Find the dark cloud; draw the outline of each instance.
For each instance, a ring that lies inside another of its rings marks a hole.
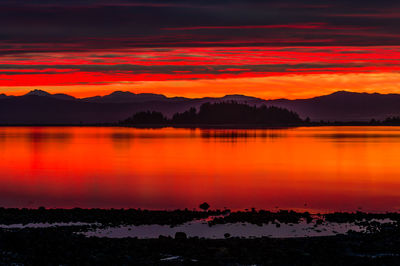
[[[242,65],[239,67],[235,67],[231,65],[198,66],[190,65],[184,65],[180,66],[172,65],[158,65],[152,66],[125,64],[109,65],[56,65],[52,66],[46,65],[36,65],[32,66],[26,65],[0,65],[0,74],[14,75],[33,74],[54,74],[78,72],[114,73],[127,74],[177,74],[175,73],[186,74],[215,75],[226,74],[257,73],[273,73],[288,72],[298,70],[309,70],[314,72],[323,71],[330,71],[339,68],[350,69],[361,68],[369,65],[367,64],[348,63],[344,64],[324,63],[300,63],[298,64],[278,64],[256,65]]]
[[[232,0],[228,1],[204,0],[147,0],[143,1],[121,0],[114,1],[88,0],[35,0],[0,1],[0,54],[57,51],[82,51],[130,48],[135,47],[245,46],[287,46],[340,45],[354,46],[359,45],[398,45],[400,41],[400,2],[392,0],[355,0],[351,1],[337,0],[324,1],[308,0],[300,2],[296,0]]]

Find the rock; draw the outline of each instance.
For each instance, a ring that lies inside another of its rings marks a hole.
[[[182,232],[176,232],[175,236],[175,240],[176,239],[178,240],[187,239],[187,237],[186,233]]]
[[[205,211],[209,209],[210,207],[210,206],[207,202],[203,202],[205,203],[200,204],[199,208],[200,206],[200,210],[201,209]]]

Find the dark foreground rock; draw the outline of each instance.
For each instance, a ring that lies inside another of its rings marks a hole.
[[[372,214],[359,212],[353,213],[336,213],[320,215],[312,215],[306,212],[281,211],[275,212],[250,210],[244,212],[217,211],[193,211],[187,210],[165,211],[130,210],[74,209],[8,209],[0,208],[0,224],[53,223],[85,222],[90,224],[77,226],[57,226],[41,228],[0,229],[0,265],[165,265],[185,265],[189,264],[200,265],[400,265],[400,213]],[[331,222],[342,223],[361,223],[367,227],[366,233],[356,233],[351,231],[346,235],[339,235],[327,237],[318,237],[275,239],[265,237],[249,239],[239,239],[225,233],[225,239],[212,239],[190,238],[183,232],[178,232],[174,238],[161,236],[157,239],[117,238],[109,238],[87,237],[81,233],[98,227],[152,224],[175,225],[198,219],[208,218],[209,226],[228,223],[250,223],[260,225],[273,222],[278,226],[282,223],[296,223],[303,221],[321,223]],[[378,223],[375,219],[389,219],[393,222],[384,224]]]
[[[400,265],[400,231],[397,227],[370,234],[353,233],[331,237],[276,239],[265,238],[247,239],[232,238],[216,240],[193,238],[179,238],[161,237],[157,239],[143,239],[127,238],[119,239],[86,237],[75,233],[76,228],[68,227],[54,227],[56,228],[0,230],[0,265],[18,264],[31,265],[173,265],[247,265],[251,264],[260,265]]]
[[[37,209],[0,208],[0,224],[6,225],[15,224],[42,223],[69,223],[73,222],[92,223],[97,223],[106,226],[135,225],[155,224],[175,226],[187,222],[199,219],[203,219],[211,216],[220,215],[224,212],[217,210],[211,211],[199,211],[186,209],[182,210],[165,211],[133,209],[83,209],[79,208],[67,209],[48,209],[41,207]]]
[[[260,225],[271,223],[289,223],[296,224],[303,220],[310,224],[314,220],[340,223],[344,223],[379,220],[385,219],[389,219],[393,221],[400,222],[400,213],[380,213],[382,214],[358,212],[352,213],[341,212],[322,214],[311,214],[308,212],[298,212],[286,210],[280,210],[273,212],[266,210],[257,210],[253,209],[244,211],[230,211],[229,209],[219,210],[209,210],[209,206],[206,202],[199,206],[205,211],[183,209],[185,210],[153,210],[131,209],[83,209],[79,208],[67,209],[48,209],[41,207],[36,209],[0,208],[0,225],[22,224],[35,223],[74,223],[78,222],[96,224],[105,227],[112,227],[126,225],[149,225],[153,224],[174,226],[179,225],[196,220],[207,219],[210,226],[229,223],[248,223]]]

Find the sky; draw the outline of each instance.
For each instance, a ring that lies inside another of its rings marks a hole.
[[[116,90],[159,93],[169,96],[199,97],[232,94],[244,94],[266,99],[283,98],[306,98],[344,90],[359,92],[400,93],[400,2],[393,0],[346,0],[325,1],[309,0],[225,0],[118,0],[112,1],[86,0],[0,0],[0,93],[11,95],[22,95],[33,89],[41,89],[53,93],[65,93],[78,97],[108,94]]]

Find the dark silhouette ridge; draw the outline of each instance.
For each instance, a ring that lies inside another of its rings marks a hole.
[[[292,126],[304,124],[304,121],[295,113],[286,109],[272,106],[268,107],[264,105],[257,107],[231,101],[232,102],[209,103],[205,103],[200,106],[199,111],[192,107],[189,110],[182,113],[175,113],[171,119],[166,118],[159,112],[140,112],[125,120],[119,123],[123,125],[142,125],[146,124],[189,125],[250,125],[279,126]]]
[[[272,100],[268,101],[269,104],[289,109],[297,112],[302,117],[309,117],[314,121],[318,121],[322,120],[329,121],[370,121],[371,119],[382,120],[390,116],[400,116],[400,94],[358,93],[343,91],[339,91],[332,94],[308,99],[290,100],[283,99],[277,100]]]
[[[183,113],[179,113],[174,115],[171,121],[175,124],[185,123],[212,124],[260,124],[264,125],[295,124],[299,124],[303,122],[297,114],[288,110],[272,106],[268,107],[264,105],[257,107],[239,103],[233,101],[231,102],[209,103],[202,104],[197,114],[195,107]]]
[[[69,95],[60,93],[56,94],[51,94],[45,91],[41,90],[33,90],[23,96],[34,96],[45,97],[49,97],[64,100],[76,100],[78,99],[74,97]]]
[[[166,96],[158,94],[146,93],[136,94],[131,92],[125,91],[115,91],[108,95],[102,96],[97,96],[80,99],[83,101],[91,102],[104,103],[121,103],[136,102],[157,101],[162,101],[168,99]]]
[[[116,123],[138,112],[151,111],[162,113],[165,117],[172,118],[173,114],[185,112],[191,108],[199,109],[201,105],[208,102],[213,103],[232,101],[258,107],[263,105],[284,108],[297,113],[303,119],[309,117],[311,122],[324,121],[332,123],[336,121],[351,123],[355,121],[365,123],[373,120],[383,120],[389,117],[400,116],[400,94],[357,93],[341,91],[328,95],[307,99],[289,100],[285,99],[267,100],[241,95],[228,95],[218,98],[209,97],[193,99],[181,97],[169,98],[159,94],[136,94],[129,92],[114,92],[109,95],[92,97],[80,99],[64,94],[51,94],[40,90],[36,90],[22,96],[8,96],[0,93],[0,125],[38,125],[85,124]]]
[[[121,124],[131,125],[140,124],[163,124],[167,123],[167,119],[164,117],[162,113],[158,112],[153,112],[148,111],[146,112],[140,112],[135,114],[131,117],[121,122]]]
[[[384,121],[380,122],[384,125],[387,125],[400,126],[400,117],[390,117],[386,118]],[[373,120],[372,119],[371,123],[380,123],[379,121]]]

